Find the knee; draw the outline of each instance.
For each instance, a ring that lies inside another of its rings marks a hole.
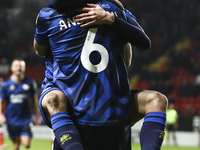
[[[67,110],[67,99],[66,97],[62,92],[58,91],[53,91],[49,93],[44,97],[44,98],[42,102],[43,109],[46,109],[48,113],[50,116],[56,113],[61,112],[66,112]]]
[[[58,108],[60,103],[59,100],[59,98],[57,94],[53,93],[49,93],[46,98],[46,102],[48,106],[50,106],[52,108]]]
[[[29,143],[23,143],[23,146],[27,149],[29,149],[31,146],[31,144]]]
[[[148,111],[155,111],[162,112],[166,113],[166,112],[168,105],[168,100],[166,96],[158,92],[154,91],[152,92],[148,95],[147,102],[148,105],[150,106],[146,106],[150,108],[149,109]]]

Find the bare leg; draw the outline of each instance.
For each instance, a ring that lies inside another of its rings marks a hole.
[[[42,101],[42,106],[44,110],[45,114],[46,117],[48,121],[50,121],[50,117],[55,114],[59,112],[67,112],[67,98],[64,94],[64,93],[58,90],[53,90],[51,91],[45,95]]]
[[[51,122],[52,128],[55,135],[56,140],[58,141],[53,144],[59,144],[53,146],[58,147],[62,149],[74,150],[75,149],[83,150],[82,144],[81,143],[81,139],[79,135],[79,133],[77,129],[67,112],[67,100],[68,100],[64,93],[58,90],[52,90],[43,97],[42,102],[43,111],[47,120],[50,122]],[[63,136],[67,135],[70,140],[63,141],[62,142]]]
[[[132,94],[131,101],[131,108],[130,124],[133,125],[138,121],[143,118],[144,118],[145,115],[150,112],[161,112],[166,113],[167,106],[168,102],[166,97],[162,94],[158,92],[154,91],[146,90],[142,90],[144,91],[140,91],[133,95]]]
[[[149,91],[145,90],[147,91],[140,91],[131,96],[132,100],[131,98],[132,105],[131,103],[132,109],[130,119],[130,124],[133,125],[139,120],[143,118],[145,116],[144,122],[140,133],[140,139],[141,149],[144,150],[160,150],[164,138],[164,134],[166,121],[166,113],[168,102],[167,98],[162,94],[158,92],[154,91]]]
[[[19,136],[17,137],[13,140],[13,146],[14,150],[19,150],[20,146],[20,137]]]
[[[177,146],[176,131],[174,131],[172,132],[174,145]]]
[[[30,148],[32,140],[32,138],[28,136],[20,136],[20,139],[23,146],[27,148]]]

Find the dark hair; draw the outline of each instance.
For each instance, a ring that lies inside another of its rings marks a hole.
[[[12,64],[15,60],[24,61],[25,62],[23,58],[19,57],[17,57],[13,59],[11,63]]]
[[[65,12],[65,13],[73,11],[76,9],[83,7],[88,3],[95,3],[99,1],[100,0],[47,0],[47,7],[53,8],[57,10],[57,11],[61,13]]]

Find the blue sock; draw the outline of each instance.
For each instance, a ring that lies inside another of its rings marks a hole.
[[[166,115],[165,113],[157,112],[150,112],[145,116],[143,125],[141,130],[140,137],[141,150],[160,150],[161,148],[162,143],[164,138],[165,132],[164,134],[166,122]]]
[[[57,141],[62,148],[64,150],[83,150],[83,147],[81,143],[81,139],[79,135],[79,133],[77,129],[67,113],[65,112],[60,112],[51,116],[51,122],[53,131],[55,135]]]

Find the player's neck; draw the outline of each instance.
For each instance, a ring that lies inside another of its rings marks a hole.
[[[13,81],[17,82],[21,82],[24,78],[24,74],[18,75],[14,75],[14,73],[11,77]]]

